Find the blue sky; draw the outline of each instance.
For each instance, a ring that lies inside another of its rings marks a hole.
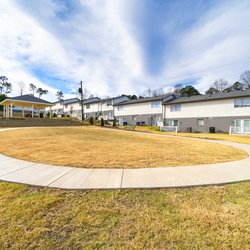
[[[250,70],[250,34],[249,30],[250,10],[250,1],[246,0],[237,1],[193,0],[189,1],[185,0],[56,0],[42,0],[38,1],[30,0],[0,0],[0,32],[1,36],[0,45],[0,74],[7,76],[14,85],[13,95],[18,94],[19,83],[24,81],[28,93],[28,84],[32,82],[38,86],[49,90],[48,99],[54,100],[56,90],[62,90],[66,97],[71,97],[78,87],[79,80],[83,80],[85,86],[92,94],[100,96],[111,96],[121,94],[140,94],[148,88],[163,88],[168,92],[176,83],[193,84],[203,93],[217,78],[224,78],[231,82],[238,80],[241,73],[245,70]]]

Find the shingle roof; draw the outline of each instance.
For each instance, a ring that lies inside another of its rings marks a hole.
[[[9,99],[19,101],[31,102],[38,103],[48,104],[52,104],[52,103],[42,99],[36,97],[32,95],[24,95],[15,97],[10,98],[6,98]]]
[[[137,99],[131,100],[116,104],[114,104],[114,106],[127,105],[129,104],[140,103],[154,101],[162,100],[169,95],[162,95],[164,96],[153,97],[149,97]]]
[[[243,91],[234,91],[227,93],[221,93],[210,95],[198,95],[187,97],[180,97],[176,99],[164,102],[163,104],[166,105],[174,103],[183,103],[196,102],[213,100],[226,99],[241,97],[245,97],[250,96],[250,89]]]
[[[63,101],[64,104],[68,104],[80,102],[81,101],[77,98],[72,98],[64,100]]]
[[[93,97],[93,98],[86,99],[84,100],[84,104],[88,104],[100,102],[101,100],[101,99],[97,97]]]

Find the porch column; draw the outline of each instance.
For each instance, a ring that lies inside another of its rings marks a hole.
[[[7,112],[6,117],[9,117],[9,105],[6,106],[6,110]]]
[[[22,116],[25,117],[24,108],[23,106],[22,112]]]
[[[32,103],[32,118],[34,118],[34,105]]]
[[[4,104],[3,109],[3,117],[6,117],[6,106]]]
[[[10,110],[10,117],[13,117],[13,103],[11,103]]]
[[[52,118],[52,111],[50,106],[50,118]]]

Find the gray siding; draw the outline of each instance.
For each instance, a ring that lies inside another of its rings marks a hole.
[[[145,115],[138,115],[118,116],[114,117],[118,120],[119,118],[123,118],[123,122],[127,124],[128,125],[133,125],[131,126],[139,125],[138,123],[140,123],[140,125],[154,126],[156,125],[156,118],[158,118],[162,120],[162,114],[149,114]],[[132,120],[132,117],[136,116],[136,120]],[[122,125],[121,123],[120,125]]]
[[[207,117],[187,118],[183,118],[165,119],[164,122],[166,125],[169,121],[174,120],[178,120],[178,132],[190,132],[190,127],[192,131],[193,132],[209,133],[210,126],[211,127],[215,127],[215,132],[218,133],[229,133],[229,130],[230,126],[234,126],[234,121],[237,119],[250,119],[250,116],[240,116],[238,117]],[[198,119],[203,119],[204,121],[204,126],[199,126],[198,123]]]

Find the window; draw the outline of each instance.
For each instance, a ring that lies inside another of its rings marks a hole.
[[[204,126],[205,124],[204,119],[198,119],[197,121],[197,125],[200,126]]]
[[[250,98],[245,98],[241,99],[235,99],[234,102],[234,107],[250,107]]]
[[[121,106],[117,106],[117,110],[120,111],[124,110],[123,109],[123,107]]]
[[[176,105],[171,105],[170,107],[170,111],[173,112],[180,111],[181,109],[181,105],[179,104],[174,104]]]
[[[68,104],[67,105],[66,103],[65,108],[68,108]]]
[[[110,101],[107,101],[107,106],[112,106],[112,100],[108,100]]]
[[[166,126],[178,126],[178,122],[179,124],[178,120],[170,120],[166,122]]]
[[[157,108],[161,106],[161,102],[159,101],[155,101],[151,102],[151,107],[153,108]]]
[[[113,117],[113,113],[112,112],[108,112],[107,115],[108,119],[112,119]]]
[[[132,121],[136,121],[136,116],[132,116]]]
[[[90,109],[90,104],[86,104],[86,109]]]

